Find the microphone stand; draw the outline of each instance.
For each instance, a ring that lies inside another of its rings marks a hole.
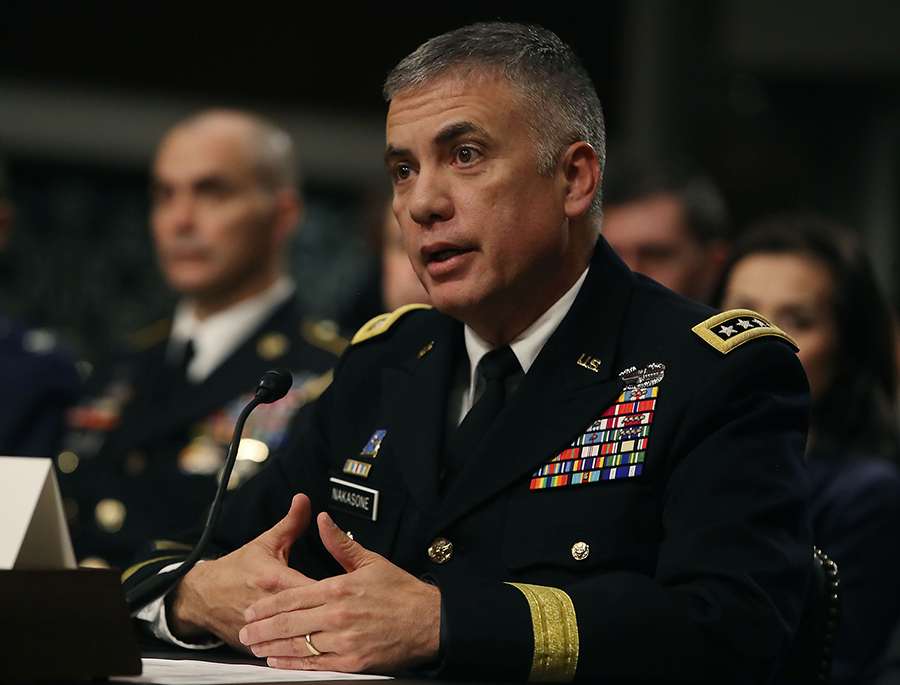
[[[200,558],[209,542],[220,513],[232,471],[236,461],[238,449],[245,422],[250,414],[259,404],[270,403],[279,399],[287,393],[292,381],[290,373],[282,368],[267,372],[261,379],[255,396],[244,408],[237,419],[233,435],[219,484],[201,537],[190,554],[179,567],[169,572],[156,575],[139,583],[126,593],[126,600],[133,617],[146,605],[162,596],[190,571]]]

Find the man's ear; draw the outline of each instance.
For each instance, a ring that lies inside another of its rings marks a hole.
[[[293,190],[283,189],[277,192],[275,196],[276,228],[279,242],[284,245],[289,243],[294,233],[298,228],[305,215],[303,201],[299,193]]]
[[[594,198],[600,179],[600,174],[598,158],[595,150],[589,143],[582,141],[571,144],[564,154],[561,162],[566,184],[565,211],[567,218],[572,219],[582,216],[589,208]]]

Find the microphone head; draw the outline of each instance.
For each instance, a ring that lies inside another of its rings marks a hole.
[[[261,378],[257,387],[256,393],[256,397],[262,403],[272,403],[284,397],[292,385],[292,375],[286,368],[276,368],[266,372]]]

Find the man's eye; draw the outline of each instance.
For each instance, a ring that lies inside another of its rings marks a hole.
[[[477,154],[475,150],[467,147],[464,147],[457,150],[456,155],[457,161],[463,164],[468,164],[472,162],[477,158]]]
[[[411,173],[410,167],[404,164],[400,164],[395,166],[394,171],[395,177],[399,180],[404,180],[408,179]]]

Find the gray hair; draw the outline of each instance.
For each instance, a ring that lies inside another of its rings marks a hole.
[[[573,142],[585,141],[593,147],[598,157],[601,179],[605,163],[605,127],[601,104],[589,74],[573,50],[550,31],[542,27],[502,22],[485,22],[470,25],[430,39],[401,61],[389,74],[382,93],[389,103],[399,91],[415,87],[451,72],[462,78],[477,70],[503,77],[521,94],[520,104],[525,111],[540,173],[550,174],[563,153]],[[599,216],[601,211],[601,191],[599,185],[588,214]]]
[[[175,129],[191,127],[211,120],[224,118],[239,121],[246,125],[251,132],[253,153],[256,157],[258,175],[262,186],[274,191],[284,189],[298,189],[301,182],[300,164],[292,138],[286,131],[274,122],[256,113],[242,110],[225,108],[204,110],[193,115],[177,124]]]

